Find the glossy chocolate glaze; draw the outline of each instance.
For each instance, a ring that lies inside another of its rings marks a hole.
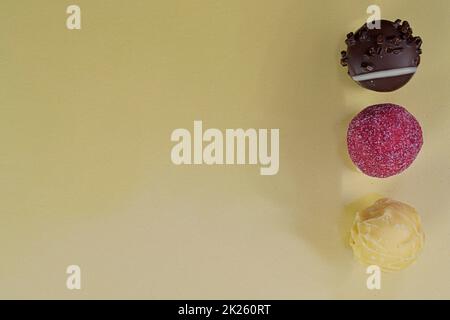
[[[375,72],[389,70],[414,67],[418,67],[420,63],[420,58],[422,41],[420,37],[413,37],[412,30],[407,21],[397,20],[393,22],[386,20],[380,20],[380,29],[369,29],[365,24],[354,33],[348,33],[346,41],[347,51],[341,51],[341,65],[348,66],[348,74],[352,77]],[[397,90],[408,82],[415,73],[409,74],[362,81],[357,82],[362,86],[373,91],[387,92]]]

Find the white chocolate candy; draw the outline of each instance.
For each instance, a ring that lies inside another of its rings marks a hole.
[[[393,200],[384,198],[377,201],[371,206],[357,213],[354,222],[351,232],[350,244],[353,250],[354,256],[362,263],[368,265],[377,265],[384,271],[397,271],[405,268],[415,261],[424,244],[424,234],[422,230],[420,217],[414,208],[406,204]]]

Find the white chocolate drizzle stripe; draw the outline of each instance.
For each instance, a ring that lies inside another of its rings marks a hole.
[[[410,74],[415,73],[417,69],[416,67],[404,67],[406,68],[402,68],[386,70],[368,73],[367,74],[363,74],[352,77],[354,81],[364,81],[376,79],[393,77]]]

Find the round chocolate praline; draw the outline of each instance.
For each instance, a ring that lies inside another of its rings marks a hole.
[[[362,86],[368,89],[380,92],[388,92],[396,90],[402,87],[411,79],[420,63],[420,58],[422,41],[420,37],[414,37],[409,23],[398,19],[394,22],[386,20],[381,20],[379,29],[371,29],[365,24],[354,33],[349,33],[346,40],[347,51],[341,51],[341,65],[348,66],[348,74],[358,83]]]
[[[347,143],[349,155],[354,164],[364,173],[372,177],[385,178],[399,174],[408,168],[414,161],[422,148],[423,142],[423,136],[421,127],[417,119],[402,106],[389,103],[368,106],[354,117],[349,124],[347,135]]]

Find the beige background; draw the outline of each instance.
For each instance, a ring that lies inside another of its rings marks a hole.
[[[363,24],[370,1],[230,0],[129,1],[95,0],[59,1],[1,0],[0,13],[0,298],[410,298],[450,298],[450,195],[450,98],[449,29],[450,2],[446,0],[418,1],[378,1],[385,19],[409,19],[414,31],[424,39],[422,65],[409,85],[389,95],[371,92],[355,85],[338,63],[346,34]],[[365,269],[355,261],[344,239],[355,210],[383,195],[412,204],[421,212],[427,239],[426,248],[416,264],[401,273],[383,275],[381,292],[367,291]],[[347,123],[364,106],[385,101],[405,105],[423,124],[425,144],[413,166],[401,175],[384,180],[372,179],[354,170],[346,153],[345,140]],[[260,176],[257,166],[172,166],[170,134],[175,128],[192,128],[193,120],[203,120],[205,128],[280,128],[280,170],[277,176]],[[66,7],[76,2],[82,9],[82,31],[68,31],[65,27]],[[65,289],[67,265],[81,265],[83,290],[76,292]]]

